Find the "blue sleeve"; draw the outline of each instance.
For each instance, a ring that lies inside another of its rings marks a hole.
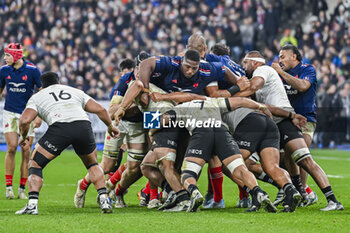
[[[129,73],[127,74],[126,74],[118,80],[117,84],[114,86],[110,94],[110,98],[111,100],[113,96],[116,95],[124,96],[128,88],[127,81],[128,81],[130,77]]]
[[[156,56],[156,62],[155,71],[154,69],[153,73],[161,73],[163,75],[167,73],[168,73],[169,69],[172,65],[173,62],[172,61],[171,57],[167,56]],[[176,63],[177,62],[174,62],[174,66]]]
[[[34,79],[35,85],[38,87],[36,88],[40,88],[41,87],[41,83],[40,79],[41,73],[39,69],[37,67],[33,72]]]
[[[299,78],[300,79],[304,79],[310,81],[310,82],[312,85],[316,85],[317,84],[317,80],[316,73],[315,69],[310,65],[311,66],[306,67],[303,71]]]
[[[206,61],[211,62],[220,62],[221,60],[219,56],[212,54],[206,54]]]
[[[224,80],[225,72],[225,66],[220,62],[212,62],[214,63],[210,63],[211,67],[211,78],[212,76],[215,80],[220,81],[224,81],[225,79]]]
[[[2,69],[0,69],[0,88],[4,88],[5,86],[5,78],[3,74]]]

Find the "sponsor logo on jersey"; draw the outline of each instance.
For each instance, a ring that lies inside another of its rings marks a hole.
[[[26,84],[24,83],[20,83],[10,82],[8,83],[12,85],[15,87],[11,87],[10,86],[9,91],[14,92],[19,92],[23,93],[26,92],[26,88],[21,88],[19,87]]]
[[[298,94],[298,91],[292,88],[290,85],[284,84],[284,85],[287,95],[293,95]]]
[[[143,128],[146,129],[159,129],[161,125],[160,118],[161,114],[158,110],[157,112],[144,112],[143,115]]]

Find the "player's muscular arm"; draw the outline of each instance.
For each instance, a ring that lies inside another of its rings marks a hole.
[[[247,98],[237,97],[229,97],[228,100],[232,111],[233,110],[242,107],[254,109],[259,110],[269,117],[272,117],[272,115],[266,105],[262,104]]]
[[[180,92],[168,93],[160,93],[154,92],[150,94],[151,99],[155,102],[164,101],[173,101],[177,103],[190,102],[188,101],[197,100],[205,100],[206,98],[206,97],[199,95],[191,93]]]
[[[153,71],[155,70],[156,63],[156,59],[155,57],[151,57],[145,60],[140,63],[139,72],[139,79],[142,81],[144,88],[149,89],[150,76]],[[149,102],[149,98],[148,94],[144,93],[141,96],[141,104],[145,107],[147,106]]]
[[[269,105],[267,105],[268,108],[273,115],[279,117],[287,118],[291,119],[294,124],[299,127],[301,126],[303,127],[306,125],[307,119],[303,116],[299,114],[294,113],[275,106]]]
[[[307,80],[303,79],[299,79],[293,76],[282,70],[282,69],[278,63],[274,63],[270,66],[273,68],[277,71],[277,72],[291,87],[300,92],[304,92],[308,90],[311,86],[311,82]]]
[[[89,99],[85,106],[85,108],[84,110],[90,113],[93,113],[97,115],[101,121],[103,121],[108,128],[108,132],[112,137],[116,137],[119,136],[119,130],[115,127],[112,125],[112,121],[106,109],[100,104],[93,99]]]
[[[223,97],[231,97],[231,95],[229,91],[227,90],[221,90],[217,87],[219,86],[208,86],[205,88],[206,94],[210,97],[214,98]]]
[[[265,81],[264,80],[262,77],[256,76],[250,80],[250,87],[243,91],[241,91],[234,95],[236,97],[245,97],[249,96],[253,94],[263,86]]]

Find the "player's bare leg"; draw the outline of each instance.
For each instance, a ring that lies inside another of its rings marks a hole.
[[[14,199],[15,197],[12,186],[13,184],[13,178],[15,166],[15,156],[17,148],[18,142],[18,134],[15,132],[8,132],[6,133],[5,134],[5,138],[7,145],[7,150],[5,158],[5,170],[6,190],[6,198],[9,199]]]
[[[327,199],[328,203],[328,206],[322,210],[326,211],[331,210],[343,210],[343,207],[336,199],[331,187],[327,176],[321,167],[313,160],[305,142],[303,138],[298,138],[288,142],[285,147],[286,155],[292,157],[300,167],[301,167],[311,175]]]
[[[266,211],[271,212],[276,212],[277,210],[273,205],[268,196],[266,192],[265,192],[259,187],[255,177],[247,168],[244,163],[242,155],[238,154],[229,157],[223,160],[222,162],[230,172],[230,177],[232,180],[237,179],[243,182],[244,186],[248,188],[253,200],[252,207],[247,211],[257,211],[262,206]]]

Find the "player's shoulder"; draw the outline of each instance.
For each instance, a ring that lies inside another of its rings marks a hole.
[[[4,65],[0,67],[0,71],[2,72],[9,71],[11,70],[11,66],[7,65]]]
[[[132,71],[130,72],[125,74],[120,78],[118,82],[123,82],[128,83],[132,80],[134,79],[134,72]]]
[[[315,68],[311,65],[304,63],[302,63],[300,67],[300,68],[303,72],[307,72],[305,71],[310,72],[316,72]]]
[[[25,65],[27,69],[33,70],[37,70],[38,68],[35,64],[29,61],[26,61],[25,59]]]
[[[205,58],[207,60],[205,61],[212,62],[217,62],[221,61],[222,58],[220,56],[213,54],[206,54]]]

